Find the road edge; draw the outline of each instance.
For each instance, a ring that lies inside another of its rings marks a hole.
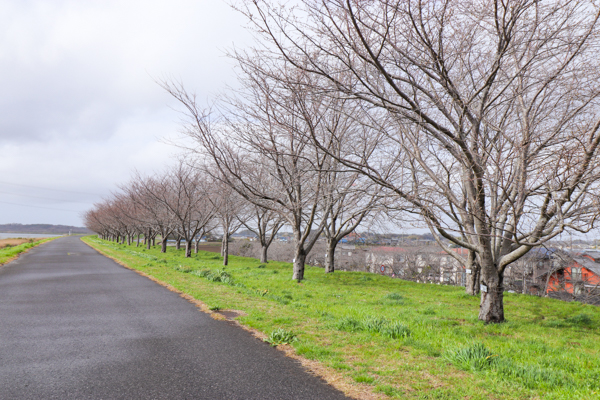
[[[8,259],[3,263],[0,263],[0,269],[1,269],[7,266],[11,263],[15,261],[22,255],[27,253],[33,249],[34,249],[40,246],[53,240],[58,239],[63,237],[65,236],[58,236],[56,237],[44,238],[44,239],[37,242],[34,242],[34,246],[24,250],[23,251]]]

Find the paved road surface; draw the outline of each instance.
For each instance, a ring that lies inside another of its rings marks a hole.
[[[299,364],[229,322],[214,320],[174,293],[139,275],[118,265],[90,248],[75,237],[66,237],[45,244],[23,255],[16,261],[0,268],[0,399],[316,399],[321,400],[346,398],[342,394],[302,370]]]

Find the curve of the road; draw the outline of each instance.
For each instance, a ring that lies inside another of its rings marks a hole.
[[[15,261],[0,268],[0,399],[314,399],[323,400],[346,399],[344,395],[316,377],[305,372],[297,362],[253,337],[247,332],[226,321],[216,321],[176,294],[101,255],[74,237],[65,237],[50,242],[33,249]]]

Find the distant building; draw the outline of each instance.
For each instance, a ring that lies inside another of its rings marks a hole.
[[[553,270],[550,274],[546,291],[549,296],[565,299],[569,298],[580,301],[595,304],[600,304],[600,251],[593,250],[579,253],[572,253],[565,266]]]

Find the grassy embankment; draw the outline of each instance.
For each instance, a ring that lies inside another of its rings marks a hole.
[[[320,268],[307,267],[305,280],[300,284],[291,280],[291,264],[278,262],[260,263],[255,259],[230,256],[230,265],[223,270],[221,256],[203,251],[187,260],[172,248],[162,255],[157,247],[149,250],[106,242],[87,236],[85,241],[110,256],[205,303],[213,310],[241,310],[247,315],[237,318],[240,323],[269,335],[278,330],[273,339],[293,333],[297,340],[291,343],[297,354],[320,363],[335,376],[341,376],[341,386],[350,384],[374,393],[374,398],[442,399],[600,399],[600,307],[509,293],[505,295],[506,324],[486,325],[477,320],[479,299],[464,294],[463,288],[413,283],[378,275],[355,272],[337,272],[328,275]]]
[[[50,238],[36,239],[27,239],[24,243],[16,245],[8,244],[4,245],[0,242],[0,265],[2,265],[13,260],[20,254],[28,250],[33,247],[51,240],[55,239],[55,237]]]

